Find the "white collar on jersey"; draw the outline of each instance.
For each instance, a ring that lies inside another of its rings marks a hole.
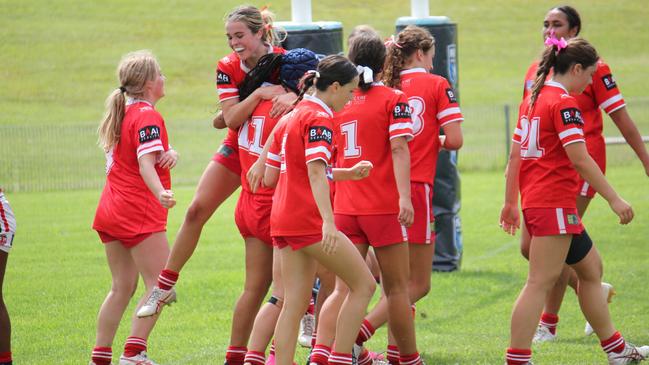
[[[331,109],[320,99],[318,97],[306,94],[305,94],[303,98],[305,100],[307,100],[315,103],[319,105],[332,117],[333,117],[333,113]]]
[[[545,82],[545,85],[550,86],[556,87],[562,89],[566,94],[570,94],[569,93],[563,84],[562,84],[551,79],[551,80]]]
[[[400,73],[400,75],[402,75],[414,73],[428,73],[424,68],[418,67],[419,68],[414,68],[403,70]]]
[[[128,97],[126,101],[126,106],[128,106],[137,103],[141,103],[139,102],[145,103],[151,106],[153,106],[154,105],[150,102],[146,100],[141,99],[137,99],[129,97]]]
[[[246,66],[243,61],[244,60],[240,60],[240,66],[241,68],[246,74],[250,72],[251,69]],[[272,45],[273,44],[267,44],[268,48],[267,50],[267,54],[273,53],[274,49]]]
[[[372,82],[372,84],[370,85],[375,86],[384,86],[384,83],[382,81],[378,81],[376,82]]]

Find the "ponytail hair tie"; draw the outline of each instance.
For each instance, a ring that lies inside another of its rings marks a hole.
[[[367,66],[363,66],[359,65],[356,69],[360,77],[361,74],[363,78],[363,82],[366,84],[370,84],[374,81],[373,70]]]
[[[117,89],[119,89],[121,93],[125,93],[126,92],[126,88],[123,86],[121,86]]]
[[[308,73],[306,74],[312,74],[316,77],[314,78],[320,78],[320,73],[316,70],[310,70],[306,72]]]
[[[561,51],[563,49],[567,48],[567,42],[562,36],[559,40],[555,37],[551,36],[551,37],[546,38],[545,43],[546,46],[556,46],[557,48],[557,53]]]
[[[394,46],[400,49],[404,48],[396,41],[395,35],[391,35],[391,37],[386,40],[384,44],[386,48],[392,46]]]

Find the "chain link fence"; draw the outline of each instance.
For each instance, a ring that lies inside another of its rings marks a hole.
[[[0,125],[0,184],[6,191],[42,191],[55,190],[98,189],[105,183],[104,154],[97,146],[96,124],[71,125]],[[517,117],[517,105],[466,106],[462,108],[465,118],[463,125],[464,145],[459,154],[459,171],[498,170],[504,168],[511,136]],[[172,173],[174,185],[195,185],[224,136],[224,131],[216,131],[211,126],[211,121],[172,121],[167,123],[171,142],[180,155],[179,163]],[[628,110],[643,135],[649,135],[649,97],[627,100]],[[634,164],[639,162],[627,144],[614,144],[607,147],[609,166]],[[604,116],[605,136],[621,136],[609,117]]]

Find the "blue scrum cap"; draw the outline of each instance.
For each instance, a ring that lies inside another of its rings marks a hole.
[[[298,93],[298,82],[307,71],[316,69],[319,61],[317,55],[313,52],[304,48],[297,48],[289,51],[284,55],[280,72],[280,79],[283,84],[295,92]]]

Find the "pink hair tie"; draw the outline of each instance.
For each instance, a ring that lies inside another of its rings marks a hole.
[[[396,40],[395,36],[394,35],[390,35],[392,36],[386,40],[384,44],[386,48],[392,46],[394,46],[400,49],[402,49],[402,47]]]
[[[560,40],[555,36],[555,32],[554,29],[552,29],[549,37],[544,42],[546,46],[557,46],[557,53],[561,51],[563,49],[567,47],[567,41],[562,36]]]

